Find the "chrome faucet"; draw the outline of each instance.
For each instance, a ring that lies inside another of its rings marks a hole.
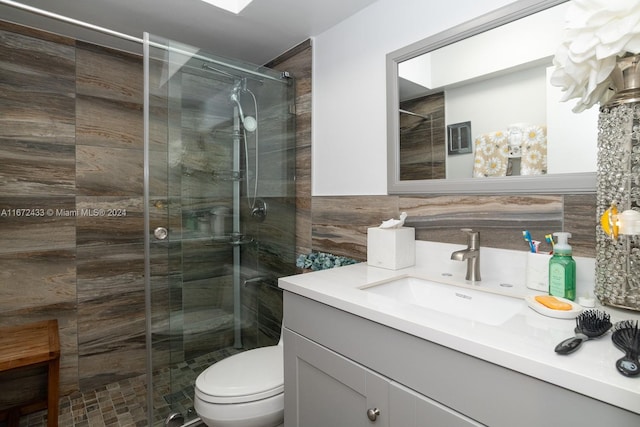
[[[451,260],[463,261],[466,260],[467,262],[466,280],[475,281],[481,281],[480,268],[480,236],[478,231],[474,231],[471,229],[461,229],[461,231],[466,232],[468,236],[468,243],[466,249],[456,251],[451,254]]]

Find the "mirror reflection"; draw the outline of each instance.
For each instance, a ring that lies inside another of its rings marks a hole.
[[[578,114],[571,112],[572,104],[560,102],[561,90],[549,84],[553,57],[562,39],[567,3],[563,3],[485,32],[398,62],[397,68],[398,108],[398,172],[400,181],[505,177],[592,172],[596,171],[597,107]]]
[[[399,142],[400,164],[400,180],[439,179],[446,178],[446,144],[444,130],[445,126],[444,107],[444,91],[434,94],[408,99],[400,102],[399,114],[400,136]]]

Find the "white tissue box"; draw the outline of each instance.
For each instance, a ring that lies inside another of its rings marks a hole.
[[[415,228],[403,227],[394,229],[368,228],[367,245],[367,265],[394,270],[401,269],[415,265]]]

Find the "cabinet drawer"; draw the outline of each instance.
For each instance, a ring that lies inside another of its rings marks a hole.
[[[390,385],[390,395],[389,399],[390,413],[390,417],[389,421],[391,426],[416,427],[439,427],[443,426],[452,427],[482,427],[483,425],[441,404],[399,384],[392,381]]]

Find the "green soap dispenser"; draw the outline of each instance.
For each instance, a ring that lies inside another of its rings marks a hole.
[[[565,232],[557,232],[552,234],[557,237],[557,242],[553,248],[553,255],[549,262],[549,294],[553,296],[574,300],[576,296],[576,265],[575,261],[572,257],[572,247],[567,243],[572,234]]]

